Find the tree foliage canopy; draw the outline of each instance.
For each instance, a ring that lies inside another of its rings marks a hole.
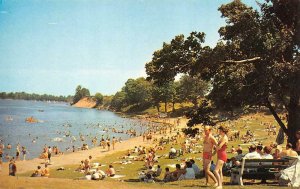
[[[84,88],[83,89],[81,85],[78,85],[76,88],[74,97],[73,98],[73,104],[77,103],[78,101],[84,97],[89,96],[90,96],[90,93],[88,89]]]
[[[205,34],[201,32],[193,32],[186,38],[182,35],[178,35],[172,40],[170,44],[164,43],[162,49],[154,52],[152,61],[146,64],[146,71],[148,75],[148,79],[158,83],[171,82],[178,73],[186,73],[192,76],[196,76],[204,80],[211,82],[212,88],[208,96],[214,108],[232,111],[237,107],[260,105],[267,107],[281,127],[289,137],[289,141],[295,144],[295,138],[294,134],[296,130],[300,129],[300,108],[299,104],[300,88],[299,38],[300,26],[300,1],[296,0],[268,0],[264,3],[260,4],[260,11],[255,10],[251,7],[244,4],[239,0],[235,0],[230,3],[221,6],[219,10],[226,21],[226,25],[219,29],[220,40],[214,48],[203,46]],[[272,98],[285,105],[288,116],[288,124],[287,126],[281,121],[272,104]]]
[[[102,94],[100,93],[96,93],[95,96],[95,100],[96,98],[97,105],[103,104],[103,100],[104,98]]]
[[[34,94],[30,94],[23,92],[17,92],[13,93],[13,92],[8,93],[4,92],[1,92],[0,95],[0,99],[15,99],[30,100],[47,101],[60,101],[71,102],[73,97],[71,96],[57,96],[45,94],[41,95],[33,93]]]

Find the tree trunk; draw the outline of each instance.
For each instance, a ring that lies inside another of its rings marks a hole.
[[[172,102],[172,112],[176,111],[175,110],[175,102]]]
[[[193,99],[192,102],[195,108],[198,104],[197,99]]]
[[[288,142],[292,144],[293,146],[293,148],[295,148],[297,140],[296,135],[295,136],[296,131],[300,130],[300,112],[299,99],[299,95],[292,95],[291,93],[290,100],[290,101],[288,109],[288,120],[287,118],[288,127],[286,127],[274,109],[269,101],[267,99],[267,103],[266,105],[269,109],[272,114],[279,125],[283,130],[284,132],[288,137]]]
[[[165,113],[167,113],[167,101],[165,101]]]
[[[288,126],[288,142],[292,144],[294,148],[295,148],[297,140],[295,133],[299,130],[300,130],[300,114],[299,97],[299,93],[298,95],[296,91],[294,94],[291,94],[290,99],[288,111],[288,120],[287,118]],[[299,139],[300,135],[298,138]]]
[[[272,106],[269,100],[267,98],[266,103],[266,107],[269,108],[270,111],[277,122],[282,129],[283,129],[284,133],[288,135],[288,130],[282,121],[279,117],[275,110]]]
[[[160,112],[160,107],[159,102],[156,106],[158,112]]]

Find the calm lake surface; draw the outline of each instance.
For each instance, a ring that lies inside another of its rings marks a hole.
[[[0,100],[0,140],[4,145],[11,144],[12,148],[11,150],[5,149],[3,155],[3,161],[6,154],[14,157],[16,153],[16,147],[19,142],[21,146],[25,146],[28,152],[26,160],[38,157],[41,153],[44,145],[51,146],[58,146],[61,151],[66,152],[66,149],[70,148],[74,145],[76,147],[82,146],[83,143],[87,143],[91,147],[91,138],[98,137],[97,144],[102,137],[116,137],[118,140],[120,136],[124,141],[130,137],[127,133],[120,133],[112,132],[112,127],[119,131],[125,131],[131,129],[136,129],[138,135],[145,130],[148,123],[127,118],[123,118],[113,112],[91,109],[78,108],[72,107],[65,103],[53,103],[19,100]],[[25,119],[32,116],[39,121],[37,123],[27,123]],[[84,136],[84,141],[80,140],[80,135]]]

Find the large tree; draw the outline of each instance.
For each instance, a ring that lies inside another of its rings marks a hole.
[[[198,105],[198,101],[201,97],[202,99],[208,91],[209,90],[209,86],[208,82],[202,80],[196,77],[192,77],[188,75],[184,75],[180,78],[179,82],[178,91],[179,98],[185,101],[191,102],[196,106]]]
[[[117,111],[120,111],[122,107],[125,107],[123,106],[127,103],[125,101],[126,97],[126,93],[124,91],[124,87],[122,90],[116,93],[113,97],[111,101],[111,107]]]
[[[165,81],[172,80],[179,73],[188,73],[192,75],[199,75],[201,79],[204,79],[212,82],[212,89],[208,97],[216,108],[231,111],[238,107],[243,107],[255,105],[266,106],[270,111],[282,129],[288,136],[289,141],[295,146],[295,131],[300,129],[300,107],[299,103],[300,89],[300,65],[299,60],[300,30],[299,28],[300,0],[268,0],[264,3],[259,5],[261,10],[257,11],[252,8],[245,5],[239,0],[235,0],[232,2],[222,6],[218,9],[226,20],[226,25],[218,29],[221,39],[214,48],[204,47],[200,44],[204,42],[204,33],[192,32],[190,36],[186,39],[181,35],[174,38],[168,46],[164,45],[162,49],[154,53],[152,61],[146,64],[146,71],[150,79],[157,81]],[[288,117],[286,126],[280,118],[274,107],[275,102],[284,104]]]
[[[175,102],[177,101],[176,86],[175,82],[168,82],[160,85],[154,84],[152,90],[152,102],[157,108],[158,112],[160,112],[159,106],[160,108],[160,102],[163,102],[165,105],[165,111],[167,114],[167,108],[168,102],[172,102],[173,106],[172,112],[175,108]]]
[[[103,104],[103,98],[104,98],[102,94],[100,93],[96,93],[95,96],[95,100],[96,98],[97,105],[99,105]]]
[[[151,92],[152,84],[145,79],[146,78],[140,77],[142,78],[132,79],[128,79],[124,87],[124,91],[126,94],[126,100],[128,104],[142,105],[150,102],[151,98]]]
[[[76,88],[74,97],[73,98],[73,104],[77,103],[79,100],[87,96],[90,96],[90,93],[88,89],[86,88],[82,88],[81,84],[80,86],[79,84]]]

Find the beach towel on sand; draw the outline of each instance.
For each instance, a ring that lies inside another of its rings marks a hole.
[[[115,175],[112,177],[108,177],[111,178],[121,178],[126,176],[124,175]]]

